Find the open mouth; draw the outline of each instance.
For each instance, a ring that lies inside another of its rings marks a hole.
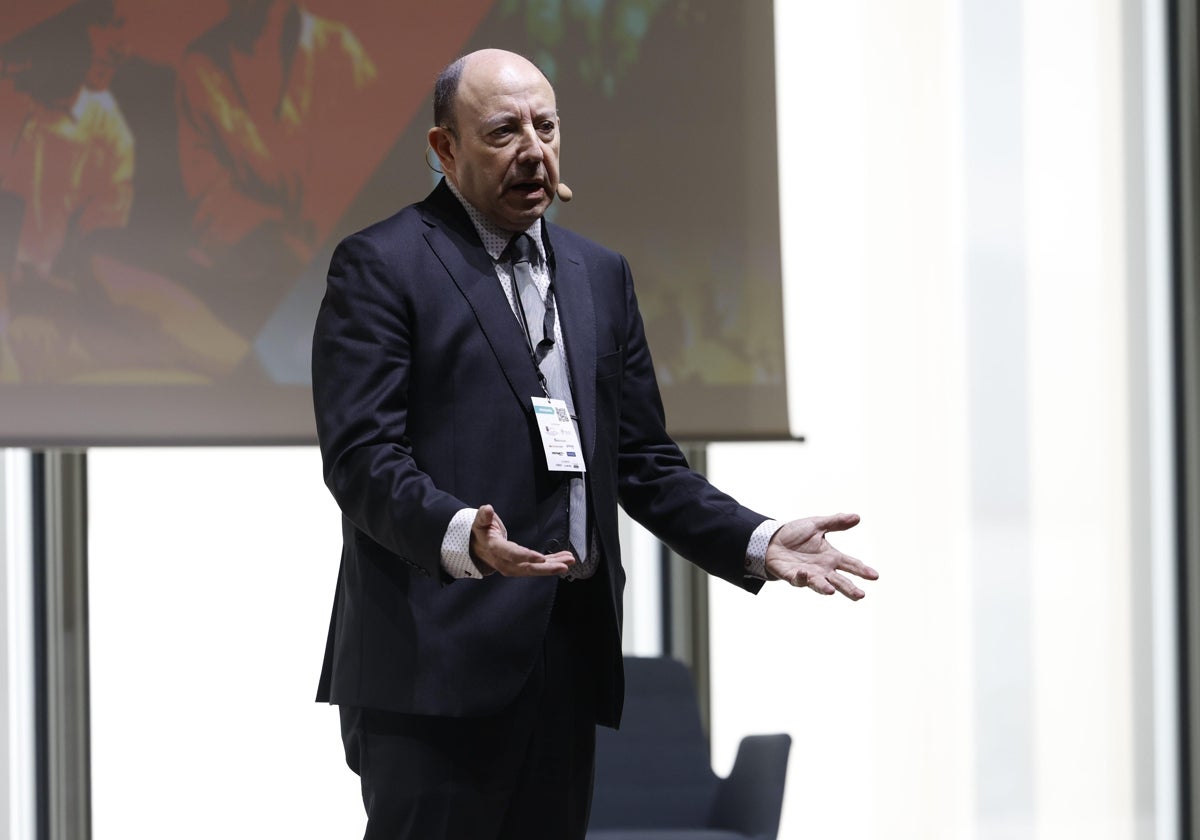
[[[522,181],[511,184],[510,189],[528,197],[531,197],[540,192],[544,191],[545,187],[541,181]]]

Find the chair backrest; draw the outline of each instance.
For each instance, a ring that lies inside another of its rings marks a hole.
[[[625,657],[626,696],[620,731],[598,728],[596,750],[596,778],[590,826],[594,829],[636,827],[643,828],[704,827],[709,817],[718,780],[711,768],[709,746],[703,731],[693,682],[685,665],[673,659]]]

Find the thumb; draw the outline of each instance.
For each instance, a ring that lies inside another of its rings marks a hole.
[[[481,529],[486,531],[490,528],[495,517],[494,508],[489,504],[484,504],[477,510],[473,524],[474,528]]]
[[[829,532],[844,531],[856,526],[859,522],[860,518],[857,514],[849,513],[839,513],[833,515],[814,518],[814,525],[820,530]]]

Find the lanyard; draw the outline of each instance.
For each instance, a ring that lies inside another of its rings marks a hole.
[[[555,345],[555,312],[553,282],[549,284],[544,300],[543,329],[543,338],[534,347],[520,287],[517,281],[515,263],[512,267],[514,295],[523,332],[525,336],[531,359],[544,393],[549,396],[545,375],[541,369],[541,363]]]

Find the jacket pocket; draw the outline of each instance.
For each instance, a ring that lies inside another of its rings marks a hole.
[[[623,359],[624,347],[620,346],[616,351],[602,355],[596,357],[596,379],[599,380],[608,378],[616,375],[621,372],[623,365]]]

